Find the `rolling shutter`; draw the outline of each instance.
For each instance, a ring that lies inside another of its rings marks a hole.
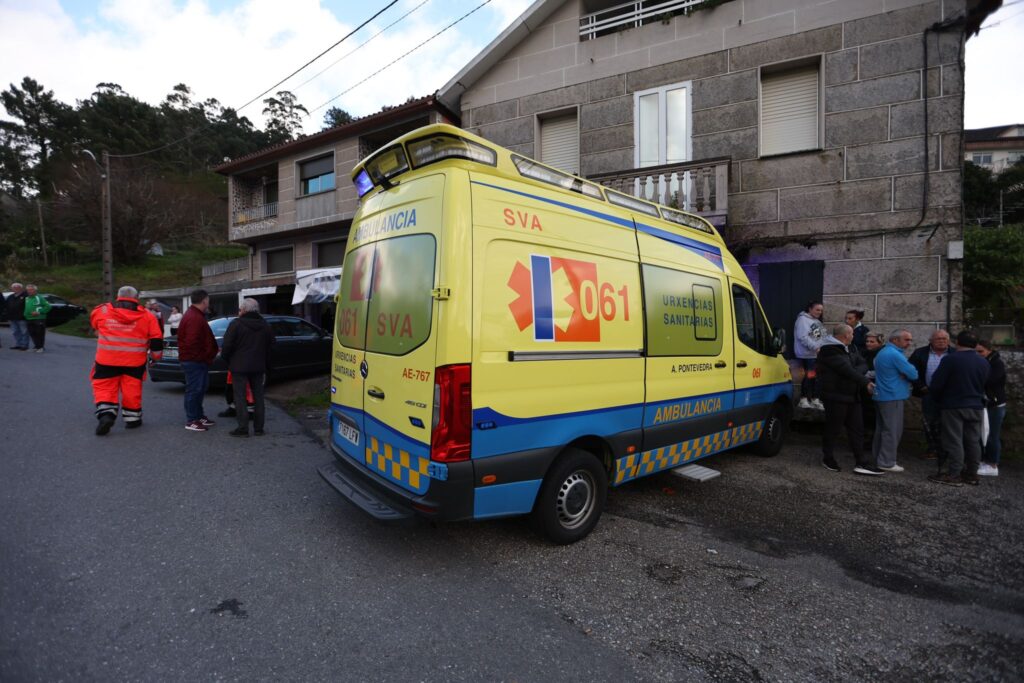
[[[555,118],[543,119],[540,122],[541,131],[540,136],[541,147],[540,152],[540,160],[544,163],[575,175],[579,174],[579,139],[576,113]]]
[[[817,66],[778,74],[762,75],[761,84],[761,108],[760,155],[764,156],[819,148],[819,74]]]

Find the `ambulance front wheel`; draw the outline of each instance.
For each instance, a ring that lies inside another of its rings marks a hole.
[[[754,445],[753,449],[756,454],[765,457],[772,457],[778,454],[782,448],[789,425],[790,414],[787,406],[778,401],[773,406],[763,426],[760,438]]]
[[[538,529],[556,544],[571,544],[587,536],[597,524],[605,504],[608,485],[608,477],[600,462],[594,455],[582,450],[569,449],[555,462],[545,478],[533,511],[533,520]]]

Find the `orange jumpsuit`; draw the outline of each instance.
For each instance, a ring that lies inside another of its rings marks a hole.
[[[155,361],[162,357],[163,335],[156,317],[149,311],[140,307],[137,299],[119,298],[112,304],[100,304],[90,314],[90,323],[99,335],[94,367],[91,376],[97,418],[101,419],[105,416],[116,418],[119,406],[126,428],[141,425],[143,384],[149,353]]]

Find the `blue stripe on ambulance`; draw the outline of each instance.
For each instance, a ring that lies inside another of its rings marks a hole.
[[[690,251],[708,260],[720,269],[724,270],[721,251],[718,247],[655,227],[625,219],[591,209],[588,209],[564,202],[543,197],[534,194],[502,187],[480,181],[472,181],[472,184],[478,185],[525,197],[553,205],[606,221],[616,226],[631,229],[635,229],[660,239],[673,243]]]
[[[539,255],[531,255],[532,287],[535,339],[537,341],[554,341],[553,296],[552,289],[550,257]]]
[[[538,479],[474,488],[474,518],[481,519],[529,513],[532,509],[542,481]]]

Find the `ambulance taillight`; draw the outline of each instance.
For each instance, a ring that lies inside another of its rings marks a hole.
[[[466,460],[470,457],[472,418],[471,395],[471,367],[468,363],[435,368],[435,380],[431,445],[431,460],[442,462],[450,462]]]

